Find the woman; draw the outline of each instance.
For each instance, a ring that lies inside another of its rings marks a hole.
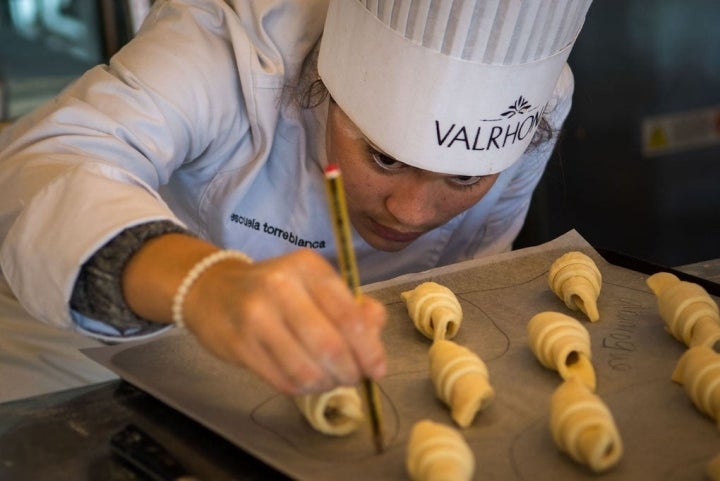
[[[1,387],[4,399],[105,379],[107,375],[74,350],[95,342],[136,339],[159,333],[173,323],[182,323],[213,353],[226,361],[248,367],[277,389],[290,394],[322,390],[384,375],[385,357],[380,336],[386,313],[371,297],[356,301],[332,266],[336,256],[324,190],[323,167],[337,162],[343,173],[361,279],[365,283],[510,249],[570,105],[573,81],[565,62],[590,2],[574,0],[554,9],[511,1],[477,2],[450,9],[452,2],[421,8],[409,0],[386,2],[339,0],[328,2],[179,0],[156,2],[140,33],[108,63],[91,70],[55,99],[6,130],[0,139],[0,263],[4,277],[0,376],[14,378],[12,391]],[[318,92],[312,74],[319,41],[319,78],[330,94],[301,107],[288,99]]]

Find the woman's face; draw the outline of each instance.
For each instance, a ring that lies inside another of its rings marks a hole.
[[[499,174],[475,177],[441,174],[416,168],[394,160],[375,149],[339,107],[336,103],[330,101],[330,106],[327,130],[327,154],[330,161],[338,164],[343,174],[349,216],[354,227],[366,242],[377,249],[385,251],[399,251],[426,232],[444,224],[476,203],[489,191]]]

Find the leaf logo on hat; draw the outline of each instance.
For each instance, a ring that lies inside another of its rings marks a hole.
[[[501,114],[503,117],[510,118],[516,115],[525,113],[532,108],[531,104],[521,95],[513,104],[509,106],[507,111],[506,111]]]

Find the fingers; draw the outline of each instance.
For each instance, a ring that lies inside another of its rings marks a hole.
[[[309,391],[329,389],[333,385],[323,371],[289,332],[283,321],[268,310],[264,315],[247,316],[247,321],[239,324],[232,322],[222,322],[214,318],[207,318],[207,322],[194,325],[193,332],[201,343],[218,357],[226,361],[246,367],[254,372],[279,391],[288,394],[298,394]]]
[[[324,391],[338,385],[354,385],[364,376],[379,378],[385,374],[385,354],[381,339],[381,331],[385,321],[385,310],[381,303],[368,297],[355,298],[329,263],[313,252],[300,252],[250,266],[237,263],[222,263],[210,270],[196,282],[196,287],[186,299],[188,326],[205,346],[223,359],[246,366],[280,391],[291,394]]]
[[[333,279],[323,286],[324,293],[316,298],[320,307],[341,337],[352,356],[353,362],[359,371],[359,375],[378,379],[384,376],[386,368],[384,347],[381,340],[381,332],[386,320],[386,312],[384,306],[376,300],[366,296],[362,296],[358,299],[354,298],[350,292],[341,281]]]
[[[298,255],[298,265],[302,272],[296,279],[302,279],[297,283],[287,282],[280,291],[279,301],[293,307],[292,311],[285,319],[289,329],[293,332],[298,340],[335,384],[348,385],[356,384],[365,376],[377,379],[383,376],[386,369],[384,348],[381,341],[381,330],[384,325],[386,314],[384,306],[376,300],[369,298],[356,299],[330,264],[318,255]]]
[[[378,301],[369,297],[364,297],[360,300],[363,313],[363,319],[371,319],[373,323],[360,323],[352,329],[361,332],[356,336],[351,333],[351,338],[355,340],[352,345],[357,358],[361,366],[362,371],[368,376],[376,380],[385,376],[387,370],[385,349],[381,337],[381,333],[386,321],[386,311],[384,305]]]
[[[300,341],[316,358],[323,369],[339,384],[356,384],[364,375],[377,379],[383,376],[386,369],[384,348],[381,339],[381,332],[386,320],[385,306],[372,298],[363,296],[359,301],[330,264],[320,256],[309,251],[298,251],[287,258],[295,262],[289,271],[297,270],[297,279],[303,281],[298,284],[278,286],[275,292],[288,293],[281,299],[293,307],[292,314],[285,319]]]
[[[323,277],[315,277],[313,282],[308,283],[309,295],[317,305],[323,316],[333,326],[324,332],[337,331],[344,343],[344,348],[351,353],[357,373],[352,373],[355,384],[362,376],[378,379],[384,375],[386,369],[384,348],[381,339],[381,333],[386,321],[386,311],[384,306],[376,300],[366,296],[356,299],[343,280],[325,260],[317,256],[325,269]],[[321,266],[316,266],[317,271],[321,270]]]
[[[356,383],[361,374],[353,354],[342,334],[334,325],[331,318],[316,298],[309,294],[304,284],[297,282],[290,282],[282,292],[277,294],[278,304],[292,306],[285,314],[283,321],[286,331],[297,344],[296,349],[301,350],[315,363],[315,368],[321,372],[323,377],[328,378],[331,382],[330,387],[334,385],[347,385]],[[320,385],[322,381],[309,374],[304,381],[308,384]],[[276,355],[281,358],[287,358],[286,353],[278,344],[271,345],[278,348]],[[326,299],[329,293],[321,292],[319,298]],[[342,312],[336,311],[336,316]],[[276,333],[279,339],[281,333]]]

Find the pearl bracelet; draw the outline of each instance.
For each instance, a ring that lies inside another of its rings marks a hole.
[[[205,257],[195,264],[186,275],[177,289],[172,302],[172,321],[177,327],[182,328],[185,326],[183,312],[183,307],[185,299],[190,288],[202,273],[216,263],[228,259],[236,259],[248,263],[252,263],[252,259],[245,254],[239,251],[227,249],[217,251]]]

